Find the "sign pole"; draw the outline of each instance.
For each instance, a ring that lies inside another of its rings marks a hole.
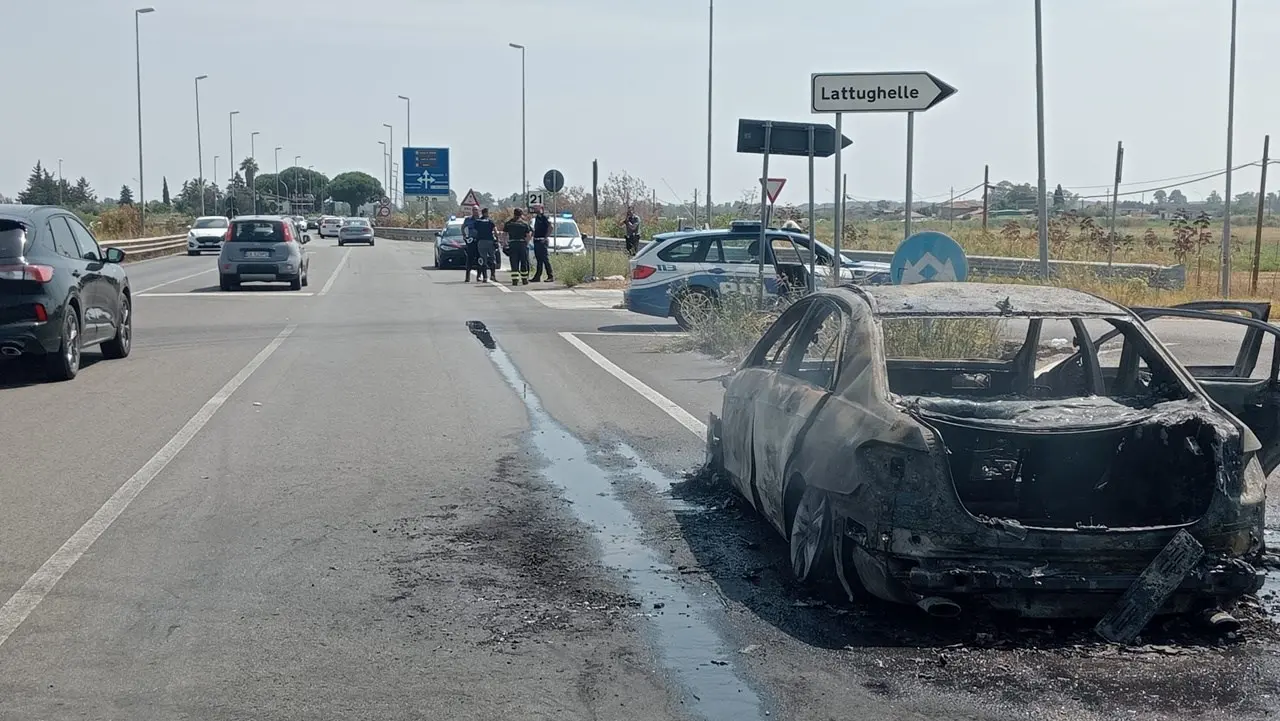
[[[1258,195],[1258,204],[1255,241],[1252,267],[1251,288],[1252,293],[1257,294],[1264,211],[1266,191],[1267,169],[1269,162],[1269,135],[1265,135],[1264,140],[1264,146],[1261,167],[1261,174],[1260,189]]]
[[[814,149],[815,129],[811,124],[808,129],[808,147],[809,151],[808,160],[809,196],[808,222],[810,259],[809,266],[809,293],[816,292],[816,265],[815,201]]]
[[[904,215],[905,225],[904,239],[912,235],[913,165],[914,141],[914,112],[907,112],[907,151],[906,164],[906,202]]]
[[[1116,163],[1110,225],[1110,237],[1108,243],[1108,269],[1111,270],[1113,262],[1114,251],[1117,241],[1117,233],[1116,229],[1118,206],[1118,190],[1122,177],[1123,151],[1122,141],[1118,141],[1117,146]]]
[[[757,279],[759,283],[758,296],[758,306],[763,308],[764,302],[764,259],[766,248],[768,209],[769,202],[768,194],[769,161],[772,136],[772,122],[766,122],[763,158],[763,170],[761,178],[761,225],[758,254],[758,272]]]
[[[597,273],[596,258],[596,250],[598,243],[597,229],[598,217],[598,160],[593,160],[592,173],[592,248],[591,252],[592,256],[592,278],[595,278]]]
[[[838,146],[835,153],[834,183],[835,187],[835,201],[833,205],[833,243],[834,255],[833,260],[832,285],[838,283],[839,269],[842,257],[841,252],[841,242],[843,230],[843,220],[841,211],[843,198],[841,183],[842,173],[842,150]],[[835,116],[837,138],[842,138],[843,113],[837,112]]]

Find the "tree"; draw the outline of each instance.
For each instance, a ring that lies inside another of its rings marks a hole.
[[[122,185],[119,194],[117,201],[119,205],[133,205],[134,201],[131,189],[126,185]]]
[[[74,205],[89,205],[97,203],[97,199],[96,194],[85,177],[81,176],[70,190],[70,202]]]
[[[1188,202],[1185,196],[1180,189],[1174,189],[1168,196],[1168,202],[1177,205],[1184,205]]]
[[[1163,205],[1168,197],[1164,190],[1156,190],[1153,195],[1153,199],[1157,205]]]
[[[50,172],[38,161],[29,176],[26,189],[18,194],[18,202],[23,204],[42,205],[53,205],[58,203],[58,185]]]
[[[995,198],[994,205],[997,210],[1028,210],[1038,208],[1038,190],[1034,188],[1028,183],[1016,185],[1008,181],[1002,181],[995,186]]]
[[[162,204],[165,206],[171,206],[171,198],[167,182],[167,177],[162,176]]]
[[[357,170],[336,175],[327,185],[327,195],[335,201],[347,203],[354,214],[361,205],[375,201],[382,197],[384,193],[381,183],[375,178]]]
[[[600,211],[602,215],[619,215],[628,207],[639,201],[649,200],[650,194],[644,182],[623,170],[621,173],[611,173],[600,189]]]
[[[1055,209],[1062,210],[1065,206],[1066,200],[1064,191],[1060,183],[1058,184],[1053,194],[1053,204]]]
[[[1223,204],[1223,200],[1220,194],[1214,189],[1205,200],[1206,205],[1211,206],[1220,206]]]

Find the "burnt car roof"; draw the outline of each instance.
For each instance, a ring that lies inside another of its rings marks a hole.
[[[909,285],[863,286],[842,286],[863,296],[871,307],[874,314],[880,317],[970,315],[1074,317],[1128,316],[1129,312],[1121,306],[1099,297],[1081,291],[1051,286],[965,282],[933,282]]]

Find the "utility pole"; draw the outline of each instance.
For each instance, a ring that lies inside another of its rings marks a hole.
[[[990,187],[989,176],[989,165],[984,165],[983,198],[982,221],[982,227],[985,235],[988,229],[989,201],[989,191]]]
[[[714,0],[709,0],[708,45],[707,128],[707,175],[706,182],[707,220],[707,227],[710,228],[713,223],[711,205],[712,161],[712,133],[713,63],[714,56],[713,52],[714,30]]]
[[[954,207],[955,197],[954,190],[954,186],[952,186],[950,190],[949,219],[949,230],[954,230],[954,214],[955,216]]]
[[[1267,170],[1269,163],[1269,135],[1265,135],[1261,169],[1261,176],[1257,210],[1255,242],[1252,266],[1251,291],[1255,296],[1258,288],[1260,257],[1264,216],[1266,205]]]
[[[1108,245],[1108,270],[1112,267],[1114,251],[1117,241],[1117,232],[1118,190],[1122,177],[1123,156],[1124,152],[1122,142],[1118,141],[1117,146],[1116,163],[1111,215],[1110,234]]]
[[[1238,0],[1232,0],[1231,19],[1229,73],[1225,187],[1224,198],[1224,215],[1221,251],[1220,284],[1220,293],[1223,298],[1230,298],[1231,262],[1231,220],[1234,111],[1235,78],[1236,74],[1236,36]]]

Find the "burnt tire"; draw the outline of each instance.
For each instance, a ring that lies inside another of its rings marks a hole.
[[[789,525],[789,555],[793,576],[802,583],[815,582],[829,577],[834,568],[834,551],[832,529],[832,516],[830,502],[826,493],[806,486],[797,501]]]
[[[47,375],[52,381],[65,381],[74,379],[79,372],[82,347],[81,322],[78,310],[75,306],[68,304],[65,310],[59,350],[43,358]]]
[[[121,359],[127,357],[131,351],[132,334],[133,330],[132,325],[133,319],[130,295],[122,295],[121,302],[120,319],[115,336],[100,345],[102,355],[107,359]]]
[[[691,287],[681,291],[672,301],[672,315],[682,329],[688,330],[697,323],[702,321],[715,307],[715,298],[709,290],[699,287]]]

